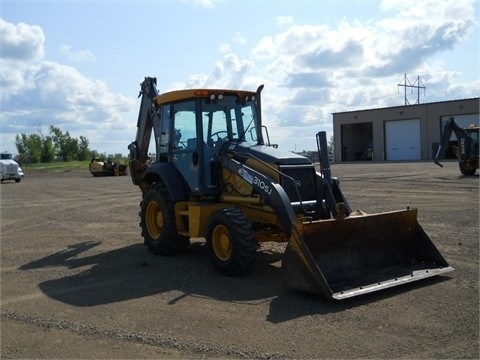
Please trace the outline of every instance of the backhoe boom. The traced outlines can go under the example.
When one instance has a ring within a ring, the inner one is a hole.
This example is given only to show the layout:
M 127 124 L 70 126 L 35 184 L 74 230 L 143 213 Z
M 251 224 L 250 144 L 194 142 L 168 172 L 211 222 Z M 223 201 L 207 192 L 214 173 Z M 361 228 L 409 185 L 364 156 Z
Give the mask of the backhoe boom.
M 465 129 L 459 126 L 455 121 L 453 117 L 452 117 L 447 120 L 444 127 L 442 138 L 435 157 L 434 158 L 434 163 L 442 168 L 443 166 L 439 161 L 444 158 L 447 150 L 450 144 L 450 139 L 453 132 L 457 139 L 457 145 L 453 147 L 455 154 L 458 159 L 461 172 L 465 175 L 474 175 L 475 171 L 479 168 L 479 128 L 472 126 Z

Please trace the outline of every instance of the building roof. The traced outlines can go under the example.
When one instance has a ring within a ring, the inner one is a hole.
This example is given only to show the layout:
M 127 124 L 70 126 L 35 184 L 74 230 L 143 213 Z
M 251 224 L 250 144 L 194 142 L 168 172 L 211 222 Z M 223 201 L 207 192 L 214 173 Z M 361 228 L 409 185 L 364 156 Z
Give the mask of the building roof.
M 353 110 L 338 112 L 334 112 L 331 114 L 336 114 L 355 113 L 359 112 L 376 110 L 387 109 L 392 109 L 409 107 L 416 106 L 424 106 L 433 104 L 437 104 L 453 102 L 469 101 L 473 100 L 474 101 L 480 101 L 480 97 L 477 97 L 473 98 L 469 98 L 453 100 L 442 101 L 426 103 L 418 104 L 405 105 L 393 106 L 387 107 L 373 108 L 358 110 Z

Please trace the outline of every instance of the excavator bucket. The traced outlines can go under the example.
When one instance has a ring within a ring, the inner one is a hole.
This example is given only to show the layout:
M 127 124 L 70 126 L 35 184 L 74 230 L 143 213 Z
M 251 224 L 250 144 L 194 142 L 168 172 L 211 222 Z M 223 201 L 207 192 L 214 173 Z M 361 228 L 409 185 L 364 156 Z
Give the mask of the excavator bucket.
M 328 298 L 343 299 L 360 295 L 442 274 L 453 270 L 439 252 L 417 221 L 417 209 L 408 209 L 399 211 L 346 217 L 342 219 L 332 219 L 307 222 L 299 222 L 295 224 L 284 255 L 282 266 L 286 283 L 291 287 L 320 294 Z

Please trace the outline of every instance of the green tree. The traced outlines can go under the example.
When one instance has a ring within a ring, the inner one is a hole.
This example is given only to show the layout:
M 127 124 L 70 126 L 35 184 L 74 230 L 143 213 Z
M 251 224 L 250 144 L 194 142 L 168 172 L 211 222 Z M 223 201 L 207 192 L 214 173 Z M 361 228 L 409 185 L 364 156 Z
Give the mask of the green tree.
M 93 154 L 89 147 L 89 141 L 86 137 L 82 136 L 78 139 L 71 137 L 68 131 L 65 133 L 60 129 L 52 125 L 50 128 L 50 136 L 44 136 L 40 127 L 39 134 L 32 134 L 28 135 L 23 133 L 16 135 L 15 144 L 19 154 L 18 158 L 23 162 L 27 163 L 50 162 L 58 159 L 62 161 L 81 160 L 87 160 Z
M 41 162 L 48 163 L 48 162 L 52 162 L 55 158 L 55 147 L 53 141 L 53 139 L 49 136 L 45 136 L 47 137 L 43 137 L 42 141 L 41 152 Z
M 15 142 L 16 147 L 21 159 L 25 160 L 26 162 L 35 163 L 41 162 L 42 154 L 42 137 L 38 134 L 32 134 L 28 135 L 23 133 L 21 135 L 17 135 Z
M 78 144 L 78 149 L 77 153 L 78 159 L 79 160 L 81 161 L 86 160 L 90 157 L 92 152 L 90 151 L 89 146 L 89 142 L 87 138 L 83 136 L 80 136 Z
M 50 131 L 57 155 L 60 160 L 65 161 L 78 160 L 78 140 L 71 137 L 68 131 L 64 133 L 58 128 L 52 125 L 50 127 Z
M 90 153 L 91 158 L 100 158 L 101 154 L 99 154 L 97 150 L 91 150 Z
M 22 133 L 21 135 L 17 134 L 15 140 L 15 145 L 17 149 L 19 161 L 24 163 L 29 161 L 28 160 L 28 151 L 26 142 L 24 139 L 27 135 Z

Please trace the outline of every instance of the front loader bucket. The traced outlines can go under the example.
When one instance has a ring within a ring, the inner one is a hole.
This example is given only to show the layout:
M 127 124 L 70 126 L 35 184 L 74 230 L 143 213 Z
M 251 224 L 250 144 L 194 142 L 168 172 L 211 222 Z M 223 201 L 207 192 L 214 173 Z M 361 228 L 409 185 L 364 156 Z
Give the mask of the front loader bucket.
M 398 211 L 368 215 L 351 216 L 341 219 L 333 219 L 308 222 L 299 222 L 295 224 L 284 255 L 282 266 L 286 283 L 291 287 L 321 294 L 328 298 L 343 299 L 427 278 L 453 270 L 442 256 L 418 223 L 416 208 Z

